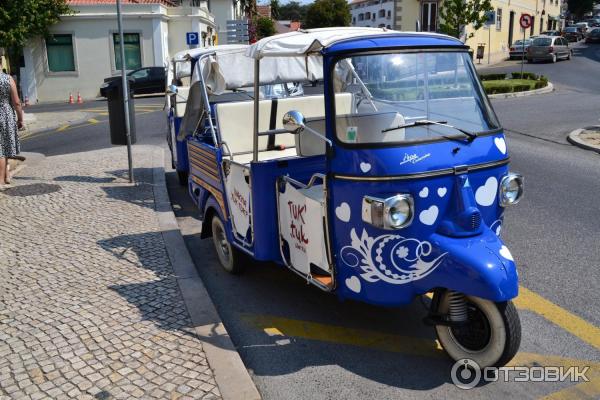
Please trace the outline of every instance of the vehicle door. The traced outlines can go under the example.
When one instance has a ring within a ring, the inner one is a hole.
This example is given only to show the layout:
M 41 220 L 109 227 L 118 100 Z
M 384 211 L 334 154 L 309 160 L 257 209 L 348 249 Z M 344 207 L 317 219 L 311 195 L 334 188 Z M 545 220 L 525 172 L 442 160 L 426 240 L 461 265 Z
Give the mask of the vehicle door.
M 135 71 L 130 74 L 130 77 L 134 79 L 133 87 L 136 94 L 143 94 L 148 93 L 150 81 L 150 68 L 143 68 Z
M 164 92 L 166 87 L 166 70 L 162 67 L 152 67 L 150 75 L 150 88 L 152 91 L 152 93 L 157 93 Z

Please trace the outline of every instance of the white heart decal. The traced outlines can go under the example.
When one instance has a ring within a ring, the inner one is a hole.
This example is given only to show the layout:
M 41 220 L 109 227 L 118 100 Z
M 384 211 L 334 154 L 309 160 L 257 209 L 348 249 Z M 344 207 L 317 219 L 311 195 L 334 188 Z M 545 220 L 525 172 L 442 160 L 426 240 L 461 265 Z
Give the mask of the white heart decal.
M 511 261 L 514 261 L 513 257 L 511 253 L 508 248 L 504 245 L 503 245 L 500 250 L 499 252 L 502 257 Z
M 503 154 L 506 154 L 507 148 L 504 138 L 499 137 L 494 139 L 494 142 L 499 151 Z
M 371 170 L 371 164 L 363 162 L 360 163 L 360 168 L 363 173 L 366 173 Z
M 419 197 L 424 198 L 428 197 L 429 191 L 428 187 L 424 187 L 419 193 Z
M 444 197 L 447 192 L 447 188 L 445 187 L 441 187 L 439 188 L 438 188 L 437 192 L 439 196 L 440 197 Z
M 346 279 L 345 282 L 346 286 L 352 291 L 358 294 L 361 290 L 361 283 L 359 279 L 355 276 Z
M 477 203 L 482 206 L 489 206 L 493 204 L 496 197 L 498 186 L 498 182 L 495 177 L 491 177 L 486 180 L 485 184 L 477 189 L 475 194 L 475 198 Z
M 351 214 L 351 211 L 349 206 L 347 202 L 342 202 L 335 210 L 336 215 L 341 221 L 345 222 L 349 222 Z
M 428 209 L 423 211 L 419 214 L 419 219 L 423 224 L 428 225 L 433 225 L 437 218 L 438 214 L 439 211 L 437 206 L 433 205 Z

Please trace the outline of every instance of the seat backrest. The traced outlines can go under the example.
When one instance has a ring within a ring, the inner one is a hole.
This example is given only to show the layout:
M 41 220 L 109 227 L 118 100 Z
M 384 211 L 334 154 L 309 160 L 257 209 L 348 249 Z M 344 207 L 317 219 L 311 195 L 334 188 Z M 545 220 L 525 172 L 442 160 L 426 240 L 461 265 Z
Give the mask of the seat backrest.
M 253 101 L 248 101 L 217 104 L 215 113 L 221 140 L 226 142 L 230 150 L 234 154 L 253 152 Z M 293 110 L 300 111 L 307 118 L 323 118 L 325 114 L 323 94 L 313 96 L 302 96 L 277 99 L 277 113 L 275 117 L 275 129 L 283 129 L 282 120 L 286 112 Z M 259 132 L 269 131 L 274 99 L 259 100 Z M 275 143 L 289 148 L 296 146 L 296 135 L 289 133 L 275 135 Z M 351 93 L 345 93 L 336 96 L 336 107 L 350 113 L 351 103 Z M 267 150 L 268 136 L 260 136 L 259 141 L 259 150 Z
M 190 87 L 188 86 L 179 86 L 177 89 L 177 93 L 174 95 L 176 107 L 175 106 L 176 116 L 179 117 L 183 117 L 185 113 L 187 101 L 189 95 Z

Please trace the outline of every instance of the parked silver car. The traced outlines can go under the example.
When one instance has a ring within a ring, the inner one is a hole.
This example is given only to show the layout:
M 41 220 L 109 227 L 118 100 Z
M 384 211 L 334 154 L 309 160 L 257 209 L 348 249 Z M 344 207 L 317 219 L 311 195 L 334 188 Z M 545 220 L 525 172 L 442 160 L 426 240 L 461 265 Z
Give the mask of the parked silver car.
M 509 53 L 510 59 L 516 58 L 520 58 L 519 59 L 523 57 L 523 53 L 527 53 L 527 49 L 531 44 L 532 40 L 528 39 L 524 39 L 526 40 L 516 40 L 510 48 Z
M 567 39 L 560 37 L 540 36 L 535 39 L 527 49 L 527 59 L 529 63 L 542 60 L 555 62 L 561 58 L 569 60 L 572 54 Z

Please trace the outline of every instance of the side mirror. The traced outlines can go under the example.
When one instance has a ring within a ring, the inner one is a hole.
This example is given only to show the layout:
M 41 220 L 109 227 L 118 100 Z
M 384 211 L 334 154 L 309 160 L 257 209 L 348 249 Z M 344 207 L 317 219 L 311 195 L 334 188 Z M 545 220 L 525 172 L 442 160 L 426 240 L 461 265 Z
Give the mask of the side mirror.
M 176 85 L 172 84 L 168 86 L 167 90 L 167 94 L 176 94 L 178 93 L 178 89 Z
M 303 115 L 299 111 L 293 110 L 286 113 L 283 118 L 282 122 L 284 129 L 291 133 L 297 134 L 301 132 L 305 129 L 305 120 Z

